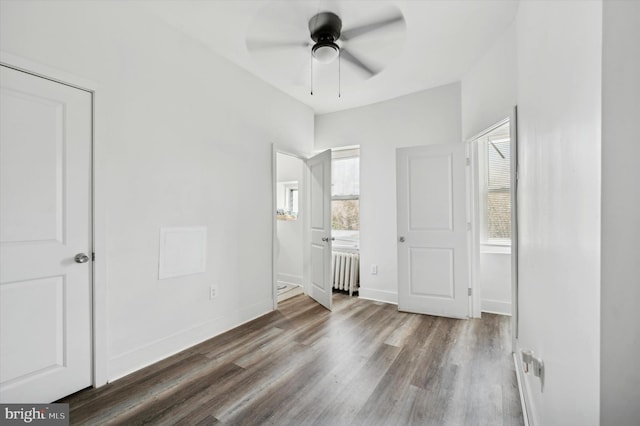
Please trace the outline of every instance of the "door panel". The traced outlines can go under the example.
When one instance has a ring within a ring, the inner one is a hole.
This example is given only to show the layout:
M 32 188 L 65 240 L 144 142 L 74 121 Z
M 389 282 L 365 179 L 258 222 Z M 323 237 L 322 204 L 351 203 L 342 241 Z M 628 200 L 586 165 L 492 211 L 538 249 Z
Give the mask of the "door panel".
M 420 231 L 433 230 L 451 230 L 453 218 L 452 205 L 452 167 L 450 155 L 433 157 L 421 157 L 409 159 L 408 171 L 409 175 L 410 192 L 408 201 L 410 208 L 409 224 L 410 230 Z M 439 182 L 438 185 L 421 186 L 422 182 Z
M 3 352 L 2 373 L 3 381 L 11 381 L 31 373 L 58 369 L 64 367 L 64 333 L 62 329 L 64 318 L 64 311 L 63 300 L 65 290 L 64 277 L 58 276 L 6 284 L 2 286 L 0 304 L 3 320 L 12 321 L 20 327 L 3 327 L 2 343 L 9 348 L 21 347 L 22 351 L 13 351 Z M 30 339 L 24 339 L 25 334 Z
M 91 385 L 91 262 L 75 263 L 74 256 L 79 253 L 91 254 L 91 164 L 92 110 L 90 93 L 2 66 L 1 71 L 0 117 L 0 402 L 36 402 L 47 403 Z
M 420 313 L 454 317 L 468 317 L 468 268 L 465 177 L 466 158 L 464 144 L 449 144 L 397 149 L 398 265 L 398 286 L 399 310 Z
M 317 162 L 311 163 L 311 160 L 309 160 L 311 191 L 310 189 L 311 209 L 311 228 L 317 230 L 324 230 L 325 226 L 325 218 L 326 214 L 324 206 L 325 202 L 324 185 L 324 164 L 321 162 Z
M 414 248 L 409 248 L 410 296 L 423 296 L 440 297 L 449 299 L 453 299 L 455 294 L 454 288 L 453 271 L 453 250 L 449 249 L 437 249 L 420 247 Z
M 331 271 L 331 253 L 332 249 L 331 236 L 331 151 L 327 150 L 307 160 L 307 164 L 309 169 L 310 227 L 309 231 L 310 235 L 310 282 L 309 295 L 330 311 L 332 304 L 332 288 L 330 279 Z
M 63 103 L 26 94 L 3 86 L 2 91 L 3 126 L 8 126 L 3 132 L 14 132 L 11 128 L 13 123 L 20 126 L 20 136 L 11 143 L 2 144 L 3 168 L 3 175 L 20 182 L 21 186 L 13 185 L 10 180 L 1 182 L 4 220 L 0 224 L 0 241 L 5 242 L 50 241 L 62 242 L 62 192 L 63 114 Z M 25 197 L 24 193 L 37 194 L 37 197 Z M 38 123 L 38 126 L 32 126 L 28 123 Z

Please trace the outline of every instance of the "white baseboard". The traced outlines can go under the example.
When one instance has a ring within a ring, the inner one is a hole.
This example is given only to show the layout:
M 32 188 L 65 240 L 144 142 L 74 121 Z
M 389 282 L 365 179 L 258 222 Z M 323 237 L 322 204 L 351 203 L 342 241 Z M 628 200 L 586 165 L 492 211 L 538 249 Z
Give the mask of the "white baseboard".
M 283 273 L 278 273 L 277 276 L 277 282 L 279 283 L 295 285 L 302 286 L 303 284 L 303 278 L 304 277 L 291 274 Z
M 384 291 L 382 290 L 368 289 L 360 287 L 358 291 L 359 291 L 359 298 L 375 301 L 393 304 L 397 305 L 398 301 L 398 297 L 396 292 Z
M 481 312 L 512 316 L 511 302 L 507 302 L 487 299 L 481 299 Z
M 513 357 L 516 373 L 517 382 L 521 405 L 522 415 L 523 413 L 524 426 L 530 426 L 528 419 L 528 417 L 522 384 L 521 375 L 520 377 L 521 372 L 520 367 L 518 364 L 517 355 L 513 352 Z
M 241 325 L 265 314 L 273 311 L 273 300 L 269 298 L 255 304 L 241 308 L 235 315 L 215 318 L 145 344 L 124 353 L 115 356 L 109 360 L 109 382 L 111 382 L 173 355 L 186 349 Z
M 521 349 L 518 342 L 516 342 L 516 352 L 513 354 L 516 367 L 516 374 L 521 400 L 522 409 L 524 421 L 524 426 L 535 426 L 536 422 L 535 408 L 532 404 L 528 382 L 526 379 L 523 367 L 521 355 Z

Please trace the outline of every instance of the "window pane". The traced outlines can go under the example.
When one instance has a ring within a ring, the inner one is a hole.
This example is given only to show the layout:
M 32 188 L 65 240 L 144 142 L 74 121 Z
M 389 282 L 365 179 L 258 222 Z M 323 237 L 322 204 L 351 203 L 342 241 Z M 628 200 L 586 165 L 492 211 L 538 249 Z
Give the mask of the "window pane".
M 291 213 L 297 216 L 298 212 L 298 189 L 296 188 L 290 190 L 289 211 L 290 209 Z
M 334 159 L 332 162 L 332 196 L 359 195 L 359 157 L 350 157 L 346 158 Z
M 488 226 L 488 239 L 511 239 L 511 207 L 510 184 L 510 141 L 502 139 L 498 141 L 491 141 L 487 144 L 488 172 L 487 212 Z
M 488 153 L 488 190 L 493 190 L 510 189 L 510 140 L 501 140 L 494 142 L 490 141 L 487 145 Z
M 489 239 L 511 239 L 511 204 L 509 192 L 495 191 L 488 192 L 488 235 Z
M 332 230 L 359 230 L 359 200 L 332 200 Z

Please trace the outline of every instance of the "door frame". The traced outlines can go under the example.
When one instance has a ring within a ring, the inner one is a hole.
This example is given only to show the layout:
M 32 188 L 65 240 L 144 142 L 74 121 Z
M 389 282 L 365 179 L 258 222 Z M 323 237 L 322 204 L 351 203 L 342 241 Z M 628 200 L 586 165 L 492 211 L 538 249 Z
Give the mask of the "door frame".
M 518 205 L 517 200 L 518 186 L 517 115 L 517 106 L 513 106 L 512 112 L 497 122 L 466 140 L 468 157 L 471 166 L 469 177 L 469 194 L 471 227 L 470 260 L 470 285 L 472 290 L 471 301 L 471 317 L 476 318 L 481 318 L 481 290 L 478 279 L 480 237 L 479 232 L 480 223 L 479 218 L 479 202 L 477 190 L 478 156 L 477 146 L 474 142 L 483 136 L 508 122 L 510 126 L 511 150 L 511 168 L 510 172 L 511 184 L 511 229 L 512 233 L 510 253 L 511 259 L 511 310 L 512 344 L 514 352 L 518 331 L 518 219 Z
M 310 156 L 297 151 L 282 147 L 275 143 L 272 143 L 272 206 L 271 210 L 272 228 L 272 288 L 273 310 L 276 310 L 278 306 L 277 281 L 277 266 L 278 262 L 277 253 L 277 219 L 275 213 L 277 209 L 277 154 L 287 155 L 301 160 L 304 164 L 302 176 L 302 180 L 299 184 L 299 188 L 304 188 L 300 198 L 300 191 L 298 203 L 305 209 L 302 215 L 302 225 L 304 230 L 302 235 L 303 249 L 303 290 L 306 295 L 309 291 L 310 272 L 308 261 L 308 234 L 307 230 L 309 217 L 308 212 L 310 203 L 306 186 L 308 179 L 308 170 L 306 162 Z
M 516 352 L 519 330 L 519 245 L 518 222 L 518 212 L 519 208 L 518 201 L 519 178 L 518 143 L 518 108 L 516 104 L 512 110 L 510 117 L 511 157 L 511 216 L 512 226 L 511 266 L 512 286 L 512 318 L 511 322 L 512 328 L 512 349 L 514 353 Z
M 467 147 L 467 156 L 470 167 L 470 171 L 468 179 L 468 188 L 470 204 L 469 212 L 471 225 L 470 260 L 470 272 L 471 304 L 470 317 L 477 318 L 481 318 L 481 290 L 478 278 L 479 269 L 480 247 L 480 238 L 479 195 L 477 189 L 480 182 L 478 180 L 478 149 L 476 140 L 510 121 L 511 117 L 507 116 L 476 134 L 466 141 Z
M 104 196 L 107 177 L 104 151 L 104 147 L 97 142 L 101 140 L 96 129 L 96 121 L 101 104 L 100 99 L 97 95 L 99 84 L 79 76 L 0 50 L 0 64 L 9 68 L 87 92 L 91 95 L 92 116 L 91 167 L 91 192 L 92 252 L 95 256 L 92 267 L 93 273 L 91 286 L 92 302 L 91 310 L 92 332 L 92 383 L 95 388 L 105 385 L 108 381 L 107 312 L 106 257 L 106 223 L 105 212 L 107 204 Z

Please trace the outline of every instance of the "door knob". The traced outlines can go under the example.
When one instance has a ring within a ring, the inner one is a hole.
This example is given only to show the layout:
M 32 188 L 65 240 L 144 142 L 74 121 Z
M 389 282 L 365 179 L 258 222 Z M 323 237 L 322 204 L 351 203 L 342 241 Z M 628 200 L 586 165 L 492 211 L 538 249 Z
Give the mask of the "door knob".
M 405 243 L 405 238 L 406 237 L 403 236 L 399 237 L 399 242 L 403 243 L 404 241 Z
M 84 253 L 78 253 L 74 258 L 75 262 L 78 263 L 87 263 L 89 260 L 89 256 Z
M 329 238 L 327 237 L 322 237 L 322 241 L 327 242 L 329 241 Z

